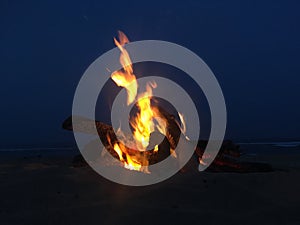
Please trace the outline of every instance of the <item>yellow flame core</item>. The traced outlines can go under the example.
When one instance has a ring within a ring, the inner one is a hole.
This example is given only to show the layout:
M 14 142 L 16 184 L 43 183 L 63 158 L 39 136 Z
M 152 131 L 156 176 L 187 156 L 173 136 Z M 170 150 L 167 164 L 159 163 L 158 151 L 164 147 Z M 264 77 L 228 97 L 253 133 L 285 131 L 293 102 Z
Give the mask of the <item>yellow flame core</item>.
M 133 121 L 131 121 L 131 126 L 132 126 L 134 130 L 133 134 L 137 144 L 137 148 L 142 151 L 146 149 L 149 144 L 150 136 L 150 135 L 154 130 L 154 124 L 153 122 L 154 112 L 151 107 L 151 103 L 152 89 L 150 85 L 148 84 L 146 88 L 146 92 L 145 92 L 139 96 L 139 98 L 137 102 L 137 106 L 139 110 L 139 112 Z

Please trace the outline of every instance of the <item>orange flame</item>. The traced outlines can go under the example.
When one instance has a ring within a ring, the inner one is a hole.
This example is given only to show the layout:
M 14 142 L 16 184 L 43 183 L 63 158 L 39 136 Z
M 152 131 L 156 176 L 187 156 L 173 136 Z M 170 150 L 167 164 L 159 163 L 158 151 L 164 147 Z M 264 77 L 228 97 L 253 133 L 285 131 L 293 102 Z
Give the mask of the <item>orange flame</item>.
M 131 104 L 134 100 L 137 94 L 137 83 L 135 75 L 133 74 L 133 70 L 132 63 L 130 57 L 128 53 L 124 47 L 125 44 L 129 42 L 128 38 L 126 36 L 123 32 L 119 31 L 119 42 L 118 40 L 114 38 L 114 41 L 117 47 L 120 49 L 121 53 L 120 58 L 120 62 L 123 68 L 123 70 L 115 71 L 115 72 L 111 74 L 111 77 L 118 86 L 124 87 L 127 91 L 128 98 L 127 99 L 127 105 Z
M 137 97 L 137 90 L 138 86 L 135 74 L 133 72 L 133 66 L 129 55 L 124 46 L 129 41 L 125 34 L 119 31 L 119 41 L 114 38 L 114 42 L 121 52 L 120 57 L 120 63 L 122 66 L 122 70 L 116 71 L 111 74 L 111 78 L 117 85 L 125 88 L 127 92 L 127 103 L 128 105 L 132 103 L 137 99 L 137 106 L 139 111 L 135 117 L 130 122 L 133 129 L 134 145 L 140 152 L 133 155 L 127 147 L 122 143 L 115 143 L 113 147 L 118 156 L 120 161 L 123 163 L 125 168 L 132 170 L 142 171 L 148 173 L 148 169 L 147 165 L 150 164 L 142 153 L 146 150 L 149 144 L 151 133 L 156 130 L 166 135 L 167 125 L 166 119 L 161 117 L 158 108 L 151 105 L 152 89 L 158 85 L 154 82 L 147 83 L 146 90 Z M 156 154 L 159 150 L 158 145 L 155 145 L 153 150 Z M 171 154 L 175 156 L 176 152 Z

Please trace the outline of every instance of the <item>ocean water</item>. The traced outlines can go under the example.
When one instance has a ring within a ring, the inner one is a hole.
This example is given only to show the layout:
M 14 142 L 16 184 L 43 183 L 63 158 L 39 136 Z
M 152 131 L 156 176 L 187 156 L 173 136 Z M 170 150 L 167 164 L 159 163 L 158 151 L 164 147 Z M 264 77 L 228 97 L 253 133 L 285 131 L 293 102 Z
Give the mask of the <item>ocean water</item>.
M 35 148 L 29 147 L 26 147 L 22 148 L 6 148 L 0 149 L 0 152 L 13 152 L 30 151 L 49 151 L 47 150 L 55 151 L 59 151 L 59 152 L 63 151 L 67 151 L 74 150 L 74 147 L 33 147 Z
M 8 157 L 39 157 L 72 157 L 78 154 L 79 154 L 79 150 L 77 148 L 73 147 L 36 147 L 32 148 L 28 147 L 23 147 L 25 148 L 4 148 L 0 149 L 1 160 L 2 159 L 4 159 Z
M 293 141 L 291 142 L 258 142 L 242 143 L 238 143 L 236 144 L 243 145 L 268 145 L 280 147 L 296 147 L 300 146 L 300 141 Z
M 236 143 L 239 144 L 242 152 L 246 154 L 299 154 L 300 152 L 300 141 L 294 141 L 290 142 L 258 142 L 240 143 Z

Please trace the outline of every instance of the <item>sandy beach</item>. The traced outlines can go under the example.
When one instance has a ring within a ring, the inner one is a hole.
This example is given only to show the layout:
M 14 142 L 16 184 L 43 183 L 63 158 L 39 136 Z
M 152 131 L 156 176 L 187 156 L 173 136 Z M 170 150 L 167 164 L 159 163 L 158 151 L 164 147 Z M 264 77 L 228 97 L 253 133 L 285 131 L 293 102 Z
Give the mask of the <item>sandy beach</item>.
M 115 184 L 103 178 L 88 167 L 73 167 L 72 160 L 77 151 L 67 150 L 61 151 L 43 150 L 8 152 L 0 152 L 0 194 L 0 225 L 69 224 L 75 225 L 90 224 L 211 224 L 300 224 L 299 210 L 300 206 L 300 154 L 293 153 L 286 153 L 286 147 L 273 154 L 249 154 L 243 157 L 248 160 L 268 162 L 275 168 L 275 172 L 240 174 L 236 173 L 186 172 L 177 174 L 171 178 L 159 184 L 143 187 L 132 187 Z M 268 149 L 272 147 L 264 146 Z

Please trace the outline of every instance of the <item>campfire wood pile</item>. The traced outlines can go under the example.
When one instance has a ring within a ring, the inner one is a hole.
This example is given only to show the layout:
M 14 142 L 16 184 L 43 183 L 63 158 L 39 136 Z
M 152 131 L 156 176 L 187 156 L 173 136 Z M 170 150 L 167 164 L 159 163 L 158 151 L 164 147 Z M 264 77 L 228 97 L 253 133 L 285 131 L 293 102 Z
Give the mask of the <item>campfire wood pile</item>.
M 257 172 L 268 172 L 273 171 L 272 167 L 266 163 L 246 162 L 240 160 L 241 152 L 239 146 L 228 140 L 224 140 L 220 150 L 217 156 L 207 170 L 213 172 L 236 172 L 240 173 Z M 112 126 L 106 124 L 101 122 L 78 117 L 75 121 L 80 123 L 76 125 L 77 130 L 73 131 L 72 120 L 71 116 L 65 120 L 62 125 L 63 129 L 75 132 L 80 132 L 94 134 L 92 129 L 93 123 L 95 124 L 99 137 L 107 150 L 114 158 L 119 159 L 118 155 L 115 151 L 113 147 L 115 143 L 119 142 Z M 128 149 L 133 154 L 146 154 L 144 156 L 148 159 L 149 165 L 154 164 L 163 160 L 171 154 L 170 149 L 175 149 L 177 145 L 181 132 L 177 122 L 176 123 L 175 117 L 163 111 L 161 112 L 168 122 L 168 127 L 166 135 L 162 143 L 158 144 L 158 151 L 151 150 L 143 152 L 136 150 Z M 182 171 L 196 170 L 204 151 L 207 144 L 207 140 L 199 140 L 193 157 L 183 169 Z M 78 154 L 73 161 L 73 166 L 78 167 L 87 166 L 82 156 Z

